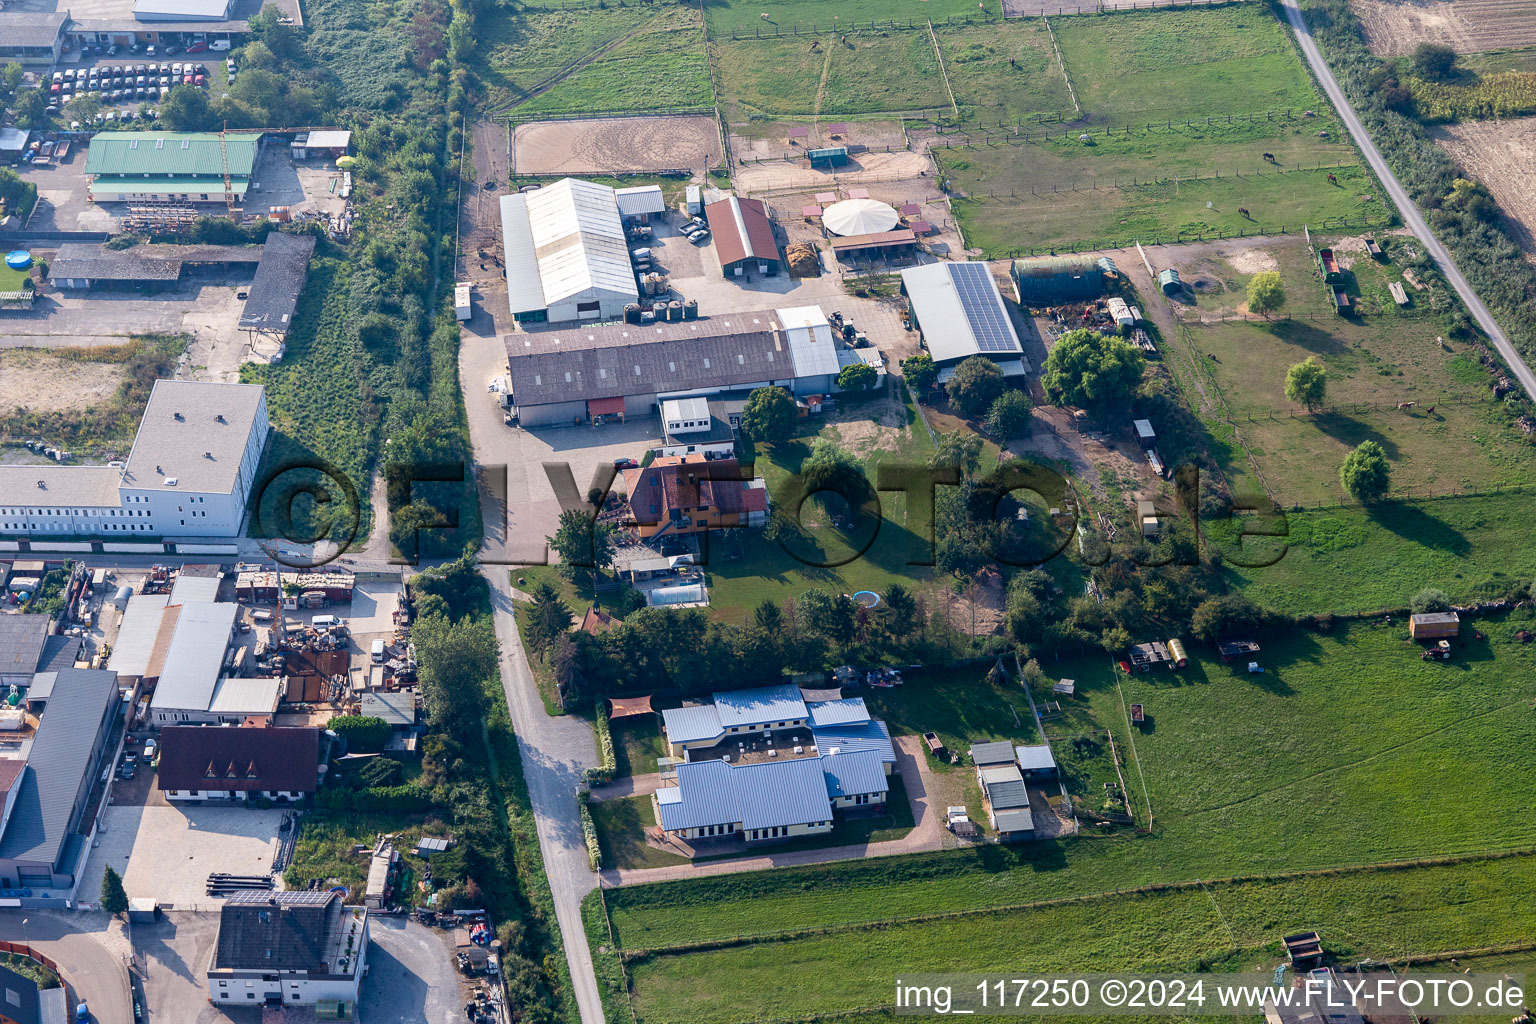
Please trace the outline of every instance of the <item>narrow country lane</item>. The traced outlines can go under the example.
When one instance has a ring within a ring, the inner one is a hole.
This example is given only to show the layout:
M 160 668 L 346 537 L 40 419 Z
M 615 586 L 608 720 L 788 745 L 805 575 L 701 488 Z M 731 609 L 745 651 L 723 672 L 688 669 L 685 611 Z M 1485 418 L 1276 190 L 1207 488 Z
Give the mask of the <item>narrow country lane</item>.
M 1455 264 L 1449 253 L 1430 229 L 1370 138 L 1324 59 L 1295 0 L 1281 0 L 1289 21 L 1309 64 L 1328 97 L 1340 114 L 1355 141 L 1403 217 L 1406 225 L 1422 243 L 1518 380 L 1527 395 L 1536 401 L 1536 376 L 1514 348 L 1488 309 Z

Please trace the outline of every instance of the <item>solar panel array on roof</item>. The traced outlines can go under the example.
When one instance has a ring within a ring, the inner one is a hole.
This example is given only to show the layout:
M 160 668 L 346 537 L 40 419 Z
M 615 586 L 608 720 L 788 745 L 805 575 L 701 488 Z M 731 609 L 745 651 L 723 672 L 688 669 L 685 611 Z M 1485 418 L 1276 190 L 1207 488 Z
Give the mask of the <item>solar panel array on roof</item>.
M 950 273 L 979 349 L 983 352 L 1013 352 L 1019 349 L 1005 311 L 996 300 L 996 290 L 987 264 L 979 262 L 959 262 L 950 264 Z

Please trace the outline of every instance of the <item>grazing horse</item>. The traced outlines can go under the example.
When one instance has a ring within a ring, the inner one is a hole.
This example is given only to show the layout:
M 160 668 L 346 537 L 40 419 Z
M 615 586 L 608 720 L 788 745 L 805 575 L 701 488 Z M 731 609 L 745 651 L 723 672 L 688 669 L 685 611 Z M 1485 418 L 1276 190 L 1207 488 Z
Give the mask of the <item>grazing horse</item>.
M 1238 208 L 1238 213 L 1243 217 L 1251 220 L 1252 219 L 1247 208 Z
M 1327 179 L 1331 185 L 1332 184 L 1336 185 L 1338 184 L 1336 176 L 1332 173 L 1327 174 Z
M 1267 152 L 1262 154 L 1264 160 L 1268 162 L 1275 163 L 1276 161 L 1274 154 Z
M 1402 402 L 1398 403 L 1397 408 L 1400 411 L 1406 411 L 1416 407 L 1417 402 L 1410 401 L 1406 402 Z

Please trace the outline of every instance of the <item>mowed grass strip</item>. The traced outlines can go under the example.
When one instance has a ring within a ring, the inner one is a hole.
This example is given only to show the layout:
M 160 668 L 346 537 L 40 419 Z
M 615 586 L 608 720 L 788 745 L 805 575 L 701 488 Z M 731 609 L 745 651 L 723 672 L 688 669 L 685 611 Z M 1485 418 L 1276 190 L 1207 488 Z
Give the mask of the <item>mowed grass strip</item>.
M 1280 936 L 1301 929 L 1319 929 L 1333 949 L 1348 949 L 1353 955 L 1381 957 L 1529 941 L 1523 923 L 1536 908 L 1536 858 L 1524 857 L 1445 866 L 1226 885 L 1141 896 L 1107 895 L 1090 902 L 901 925 L 639 960 L 630 965 L 636 1007 L 645 1021 L 713 1021 L 796 1017 L 890 1005 L 893 977 L 916 972 L 1144 971 L 1216 966 L 1223 970 L 1268 969 L 1276 961 Z
M 593 54 L 632 33 L 665 30 L 673 25 L 686 30 L 701 24 L 698 14 L 686 8 L 669 7 L 664 10 L 642 6 L 584 8 L 579 10 L 540 12 L 511 9 L 496 17 L 483 18 L 476 29 L 481 38 L 480 52 L 486 56 L 477 70 L 489 90 L 492 109 L 525 99 L 529 90 L 583 58 Z
M 693 27 L 648 31 L 629 38 L 514 110 L 519 117 L 594 112 L 616 112 L 708 109 L 712 102 L 708 64 L 701 27 Z
M 987 258 L 1001 258 L 1034 250 L 1114 248 L 1139 240 L 1145 243 L 1165 243 L 1221 235 L 1297 232 L 1304 223 L 1319 224 L 1325 219 L 1355 224 L 1384 222 L 1388 209 L 1375 194 L 1367 172 L 1357 166 L 1333 170 L 1204 179 L 1110 189 L 1049 190 L 991 197 L 987 184 L 970 184 L 962 168 L 951 179 L 956 189 L 973 197 L 952 202 L 968 245 L 983 250 Z M 938 153 L 941 170 L 948 174 L 949 153 Z M 1331 172 L 1338 184 L 1327 181 Z
M 1194 10 L 1159 10 L 1065 17 L 1052 21 L 1070 77 L 1087 116 L 1117 124 L 1284 110 L 1327 110 L 1279 22 L 1265 6 L 1255 3 Z
M 1536 744 L 1536 718 L 1529 711 L 1536 671 L 1536 650 L 1513 640 L 1515 628 L 1531 628 L 1529 612 L 1479 624 L 1488 640 L 1467 639 L 1452 662 L 1426 663 L 1404 638 L 1405 626 L 1358 625 L 1264 640 L 1259 677 L 1218 663 L 1209 649 L 1196 646 L 1191 669 L 1136 677 L 1117 686 L 1108 657 L 1083 658 L 1051 668 L 1074 679 L 1098 721 L 1114 730 L 1137 807 L 1148 791 L 1157 824 L 1153 836 L 1113 842 L 1078 840 L 798 869 L 617 890 L 609 894 L 613 924 L 626 948 L 653 947 L 747 933 L 775 932 L 1055 899 L 1173 881 L 1293 871 L 1536 845 L 1536 762 L 1523 754 Z M 1133 736 L 1127 732 L 1123 699 L 1145 703 L 1152 727 Z M 1456 799 L 1430 799 L 1454 786 Z
M 1022 123 L 1037 115 L 1059 115 L 1069 119 L 1075 116 L 1066 83 L 1057 64 L 1044 23 L 1036 18 L 993 24 L 937 29 L 937 35 L 954 95 L 968 119 L 981 119 L 988 123 Z
M 1183 892 L 1157 898 L 1128 898 L 1120 903 L 1073 904 L 1019 914 L 985 914 L 961 919 L 902 925 L 848 935 L 838 934 L 638 961 L 629 966 L 639 1018 L 649 1022 L 717 1022 L 805 1017 L 890 1005 L 894 976 L 908 972 L 1092 970 L 1141 967 L 1161 963 L 1175 947 L 1190 960 L 1225 952 L 1230 946 L 1211 901 L 1201 892 Z
M 936 27 L 965 24 L 968 19 L 999 23 L 999 12 L 994 6 L 985 17 L 972 0 L 765 0 L 706 0 L 704 7 L 712 41 L 722 42 L 737 38 L 767 38 L 775 34 L 793 35 L 798 27 L 803 39 L 815 33 L 869 31 L 873 22 L 882 31 L 891 23 L 914 30 L 932 20 Z

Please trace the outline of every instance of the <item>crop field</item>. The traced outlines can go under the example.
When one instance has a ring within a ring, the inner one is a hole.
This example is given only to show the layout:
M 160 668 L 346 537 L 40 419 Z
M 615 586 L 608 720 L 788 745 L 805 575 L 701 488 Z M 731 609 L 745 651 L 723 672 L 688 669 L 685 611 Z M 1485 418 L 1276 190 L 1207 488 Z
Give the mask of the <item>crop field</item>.
M 991 259 L 1036 249 L 1118 248 L 1136 241 L 1173 242 L 1202 236 L 1292 232 L 1305 223 L 1317 224 L 1327 219 L 1350 224 L 1383 223 L 1388 208 L 1376 195 L 1370 176 L 1359 166 L 1333 170 L 1338 184 L 1328 182 L 1326 169 L 1215 178 L 1108 189 L 1091 188 L 991 196 L 986 185 L 973 185 L 966 176 L 970 168 L 955 168 L 951 160 L 968 161 L 967 150 L 941 151 L 939 165 L 958 191 L 983 197 L 954 200 L 953 207 L 968 245 L 982 250 Z
M 1197 393 L 1219 391 L 1221 410 L 1208 405 L 1199 410 L 1208 420 L 1233 420 L 1243 449 L 1256 461 L 1271 497 L 1284 506 L 1314 506 L 1347 500 L 1333 469 L 1364 439 L 1380 443 L 1392 464 L 1394 494 L 1424 496 L 1523 484 L 1536 472 L 1536 449 L 1490 392 L 1487 374 L 1459 344 L 1447 351 L 1435 340 L 1446 331 L 1441 318 L 1417 312 L 1402 316 L 1386 296 L 1386 280 L 1402 280 L 1396 271 L 1367 257 L 1358 238 L 1317 242 L 1336 245 L 1358 307 L 1370 315 L 1344 318 L 1331 315 L 1325 288 L 1317 278 L 1308 249 L 1297 240 L 1265 250 L 1283 274 L 1290 311 L 1315 318 L 1264 323 L 1233 321 L 1191 327 L 1186 337 L 1169 343 L 1184 346 L 1183 359 L 1173 362 Z M 1309 415 L 1283 398 L 1286 368 L 1311 356 L 1328 370 L 1328 392 L 1324 408 Z M 1242 449 L 1234 448 L 1226 462 L 1241 475 Z M 1401 402 L 1416 402 L 1415 409 L 1398 409 Z
M 481 19 L 478 30 L 483 37 L 481 51 L 486 57 L 478 71 L 489 92 L 488 110 L 496 111 L 527 101 L 530 92 L 550 83 L 582 61 L 611 61 L 642 56 L 646 51 L 626 47 L 628 40 L 676 31 L 685 39 L 700 40 L 698 16 L 685 7 L 614 6 L 550 12 L 510 11 L 503 15 Z M 631 108 L 635 99 L 632 93 L 616 107 L 590 107 L 586 110 L 606 112 Z M 642 96 L 661 84 L 659 80 L 646 81 Z M 654 39 L 651 44 L 670 50 L 664 39 Z M 608 69 L 613 78 L 623 77 L 623 71 Z
M 1536 578 L 1536 552 L 1528 542 L 1530 524 L 1536 517 L 1536 494 L 1509 493 L 1394 502 L 1370 511 L 1356 506 L 1285 512 L 1286 547 L 1278 550 L 1269 539 L 1258 542 L 1257 550 L 1268 557 L 1245 558 L 1252 565 L 1283 552 L 1276 563 L 1262 567 L 1237 568 L 1229 558 L 1226 570 L 1247 596 L 1268 607 L 1290 613 L 1345 612 L 1398 607 L 1426 581 L 1432 580 L 1459 601 L 1503 595 Z
M 716 42 L 721 92 L 734 120 L 759 115 L 852 115 L 886 111 L 912 111 L 950 107 L 929 33 L 903 30 L 888 33 L 808 36 Z
M 1038 114 L 1074 117 L 1070 94 L 1053 53 L 1044 23 L 1032 19 L 1004 23 L 942 29 L 937 33 L 951 88 L 967 120 L 1019 124 Z
M 1371 50 L 1382 56 L 1409 55 L 1420 42 L 1443 43 L 1462 53 L 1536 45 L 1536 10 L 1522 0 L 1351 0 L 1351 6 L 1361 23 Z
M 1438 867 L 1215 885 L 1145 896 L 1100 898 L 1093 901 L 822 935 L 671 956 L 646 957 L 631 964 L 637 1010 L 644 1021 L 714 1021 L 805 1017 L 816 1013 L 874 1011 L 860 1020 L 886 1019 L 892 972 L 1012 970 L 1171 970 L 1213 965 L 1222 970 L 1269 969 L 1277 959 L 1280 936 L 1302 928 L 1321 930 L 1330 948 L 1378 957 L 1526 940 L 1521 921 L 1536 907 L 1528 887 L 1536 876 L 1536 859 L 1523 857 Z
M 1271 111 L 1326 109 L 1278 20 L 1261 4 L 1245 4 L 1205 10 L 1127 12 L 1056 19 L 1053 23 L 1068 71 L 1085 112 L 1094 120 L 1122 124 Z
M 1486 122 L 1470 122 L 1436 128 L 1432 133 L 1437 142 L 1476 180 L 1484 184 L 1497 202 L 1511 235 L 1530 259 L 1536 259 L 1536 116 Z

